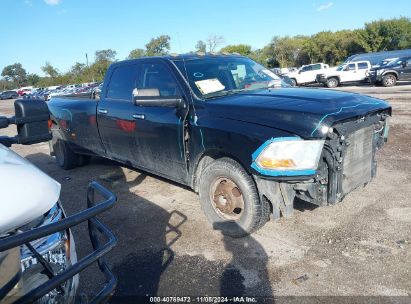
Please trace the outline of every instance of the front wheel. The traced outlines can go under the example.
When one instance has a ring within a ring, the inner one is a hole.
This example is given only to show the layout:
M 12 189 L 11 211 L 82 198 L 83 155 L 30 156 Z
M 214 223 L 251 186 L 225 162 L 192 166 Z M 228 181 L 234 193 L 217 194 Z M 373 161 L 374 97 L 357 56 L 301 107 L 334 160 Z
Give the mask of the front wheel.
M 333 77 L 328 79 L 327 78 L 326 85 L 329 88 L 334 88 L 338 86 L 339 84 L 339 82 L 337 78 Z
M 382 77 L 382 83 L 384 87 L 388 87 L 395 86 L 397 81 L 397 78 L 392 74 L 388 74 Z
M 268 202 L 260 200 L 257 189 L 251 176 L 235 161 L 229 158 L 222 158 L 213 162 L 205 168 L 201 175 L 199 186 L 199 196 L 202 207 L 205 214 L 216 230 L 220 230 L 223 234 L 234 237 L 243 237 L 255 231 L 263 226 L 269 220 L 270 208 Z
M 293 87 L 297 86 L 297 81 L 295 79 L 291 78 L 290 78 L 289 82 L 290 80 L 290 85 Z

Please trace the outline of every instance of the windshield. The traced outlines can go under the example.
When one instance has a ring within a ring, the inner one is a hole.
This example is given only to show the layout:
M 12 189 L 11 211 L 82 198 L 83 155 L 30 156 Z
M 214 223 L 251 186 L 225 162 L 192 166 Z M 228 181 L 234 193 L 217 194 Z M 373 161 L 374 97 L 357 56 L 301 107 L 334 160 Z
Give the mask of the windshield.
M 343 71 L 344 69 L 347 65 L 345 64 L 343 64 L 341 65 L 336 68 L 336 71 Z
M 387 66 L 393 66 L 400 65 L 403 61 L 404 58 L 400 58 L 396 60 L 394 60 L 392 61 L 387 64 Z
M 248 58 L 236 57 L 204 57 L 206 58 L 190 59 L 184 61 L 175 59 L 175 63 L 183 75 L 187 78 L 190 85 L 194 92 L 200 97 L 207 99 L 241 92 L 249 90 L 263 89 L 271 87 L 277 87 L 288 86 L 277 76 L 272 72 L 264 67 Z

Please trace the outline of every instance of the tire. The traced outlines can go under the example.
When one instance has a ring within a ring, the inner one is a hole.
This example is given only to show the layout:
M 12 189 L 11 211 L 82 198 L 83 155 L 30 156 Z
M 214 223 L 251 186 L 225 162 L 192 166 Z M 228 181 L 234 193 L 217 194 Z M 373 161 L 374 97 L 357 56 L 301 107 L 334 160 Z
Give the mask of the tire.
M 78 166 L 85 166 L 89 164 L 91 159 L 91 156 L 87 155 L 77 155 L 78 159 Z
M 58 165 L 62 168 L 66 170 L 69 170 L 79 166 L 79 159 L 78 155 L 73 152 L 65 141 L 60 138 L 57 138 L 53 136 L 52 142 L 56 160 Z
M 339 80 L 337 78 L 333 77 L 332 77 L 328 79 L 327 78 L 326 85 L 329 88 L 334 88 L 338 86 L 339 84 Z
M 297 82 L 294 78 L 290 78 L 290 85 L 293 87 L 297 86 Z
M 393 74 L 386 74 L 388 75 L 384 75 L 382 79 L 382 83 L 384 87 L 391 87 L 396 85 L 397 79 L 395 75 Z
M 270 207 L 268 202 L 260 200 L 256 186 L 252 178 L 242 167 L 239 163 L 229 158 L 221 158 L 208 165 L 201 174 L 199 185 L 199 196 L 203 211 L 210 222 L 212 223 L 215 230 L 219 230 L 225 235 L 233 237 L 243 237 L 259 229 L 268 221 L 270 213 Z M 233 200 L 237 202 L 242 202 L 233 207 Z M 221 208 L 228 208 L 222 212 Z M 220 204 L 218 208 L 216 204 Z

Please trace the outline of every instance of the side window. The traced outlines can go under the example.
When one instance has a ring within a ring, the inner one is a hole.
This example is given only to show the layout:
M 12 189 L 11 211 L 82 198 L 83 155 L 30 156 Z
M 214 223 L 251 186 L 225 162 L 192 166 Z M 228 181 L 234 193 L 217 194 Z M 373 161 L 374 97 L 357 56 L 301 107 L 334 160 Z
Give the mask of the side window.
M 306 66 L 302 68 L 302 72 L 311 71 L 312 70 L 312 66 Z
M 113 99 L 130 100 L 131 102 L 132 96 L 132 92 L 136 85 L 137 74 L 138 70 L 137 65 L 122 65 L 115 68 L 111 76 L 108 87 L 106 97 Z
M 181 94 L 178 87 L 178 84 L 171 73 L 163 63 L 148 63 L 142 64 L 141 75 L 137 89 L 158 89 L 160 95 L 165 97 L 170 96 L 180 96 Z
M 312 70 L 320 70 L 321 68 L 321 64 L 317 64 L 312 66 Z
M 358 69 L 368 69 L 368 64 L 364 62 L 360 62 L 359 64 L 358 62 Z
M 356 63 L 353 63 L 348 65 L 348 70 L 351 70 L 349 71 L 354 70 L 356 69 L 355 64 Z

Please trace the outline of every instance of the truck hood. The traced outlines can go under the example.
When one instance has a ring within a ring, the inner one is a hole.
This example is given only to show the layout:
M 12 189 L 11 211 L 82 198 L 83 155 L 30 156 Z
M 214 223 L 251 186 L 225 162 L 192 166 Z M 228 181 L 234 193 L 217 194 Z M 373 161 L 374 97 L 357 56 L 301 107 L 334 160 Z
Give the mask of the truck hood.
M 321 131 L 323 126 L 329 127 L 338 121 L 365 116 L 370 113 L 383 110 L 390 110 L 390 106 L 386 101 L 358 94 L 332 90 L 319 89 L 286 88 L 262 90 L 241 93 L 229 96 L 222 97 L 206 101 L 206 106 L 210 116 L 258 124 L 279 129 L 304 138 L 324 138 L 325 136 Z
M 7 232 L 14 230 L 26 224 L 42 215 L 52 208 L 59 198 L 61 185 L 29 162 L 11 150 L 0 144 L 0 236 Z

